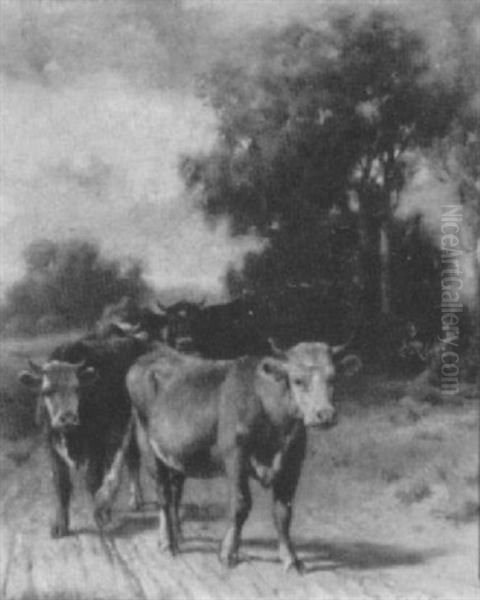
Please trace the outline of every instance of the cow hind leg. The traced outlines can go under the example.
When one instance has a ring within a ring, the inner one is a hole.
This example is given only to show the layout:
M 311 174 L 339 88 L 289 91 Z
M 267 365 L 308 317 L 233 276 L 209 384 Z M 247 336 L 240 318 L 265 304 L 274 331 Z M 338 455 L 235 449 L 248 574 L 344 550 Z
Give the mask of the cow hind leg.
M 116 429 L 112 430 L 107 438 L 105 452 L 99 458 L 102 464 L 102 470 L 100 476 L 100 483 L 92 487 L 91 492 L 94 497 L 94 517 L 100 529 L 111 521 L 113 503 L 119 491 L 121 483 L 121 475 L 122 469 L 130 448 L 133 443 L 133 431 L 134 423 L 130 418 L 125 431 L 123 434 Z M 105 453 L 105 459 L 101 460 L 104 455 Z
M 230 483 L 230 517 L 231 523 L 225 535 L 220 548 L 220 561 L 227 566 L 231 567 L 238 563 L 242 528 L 251 510 L 252 502 L 248 478 L 248 471 L 240 457 L 236 455 L 226 462 L 226 466 L 227 476 Z
M 177 554 L 179 550 L 172 517 L 174 512 L 174 509 L 170 470 L 160 459 L 156 459 L 156 481 L 157 497 L 159 505 L 159 536 L 158 543 L 160 551 L 169 553 L 173 555 Z
M 130 509 L 136 511 L 140 510 L 143 504 L 143 497 L 140 479 L 140 470 L 141 458 L 139 448 L 134 435 L 132 437 L 125 457 L 129 478 L 130 491 L 129 498 L 129 505 Z
M 51 460 L 52 475 L 55 497 L 55 512 L 53 521 L 51 525 L 50 533 L 52 538 L 59 538 L 68 535 L 69 525 L 69 507 L 72 489 L 72 484 L 68 467 L 65 463 L 56 453 L 53 449 L 50 450 Z

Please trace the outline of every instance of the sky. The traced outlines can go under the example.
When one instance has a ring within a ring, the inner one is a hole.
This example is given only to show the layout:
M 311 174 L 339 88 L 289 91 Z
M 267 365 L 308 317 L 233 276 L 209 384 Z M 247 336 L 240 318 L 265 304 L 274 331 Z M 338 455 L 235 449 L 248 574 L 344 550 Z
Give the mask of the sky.
M 177 172 L 178 159 L 185 154 L 208 150 L 215 143 L 217 132 L 216 116 L 193 93 L 195 75 L 227 52 L 241 52 L 246 34 L 256 27 L 279 27 L 294 19 L 320 23 L 329 7 L 353 4 L 342 0 L 184 0 L 106 0 L 100 1 L 0 0 L 0 292 L 23 275 L 23 248 L 37 238 L 62 239 L 80 236 L 98 241 L 105 256 L 117 258 L 134 257 L 142 260 L 149 281 L 158 287 L 194 285 L 222 295 L 222 279 L 229 265 L 240 267 L 246 252 L 261 249 L 262 243 L 253 236 L 232 239 L 226 220 L 214 228 L 206 224 L 185 189 Z M 407 1 L 377 0 L 363 3 L 364 8 L 381 5 L 397 6 L 425 27 L 433 46 L 450 43 L 445 17 L 448 0 L 413 4 Z
M 158 287 L 194 285 L 221 292 L 222 276 L 230 263 L 239 266 L 246 251 L 260 246 L 255 238 L 231 238 L 226 221 L 214 228 L 207 226 L 183 187 L 177 168 L 180 155 L 207 149 L 216 141 L 216 117 L 193 95 L 193 77 L 205 64 L 204 55 L 208 37 L 195 8 L 182 11 L 177 3 L 131 1 L 99 2 L 1 2 L 0 109 L 1 113 L 0 196 L 0 285 L 4 288 L 23 274 L 22 250 L 35 238 L 63 239 L 80 236 L 98 241 L 105 255 L 116 258 L 133 257 L 142 259 L 149 281 Z

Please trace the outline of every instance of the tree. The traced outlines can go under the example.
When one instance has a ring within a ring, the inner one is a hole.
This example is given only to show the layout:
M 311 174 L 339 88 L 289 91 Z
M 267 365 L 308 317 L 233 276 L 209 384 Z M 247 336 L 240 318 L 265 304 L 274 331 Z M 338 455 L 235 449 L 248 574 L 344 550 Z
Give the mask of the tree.
M 219 144 L 211 154 L 185 158 L 181 168 L 188 185 L 200 188 L 203 206 L 209 218 L 229 215 L 235 234 L 253 230 L 270 241 L 265 254 L 248 259 L 244 274 L 248 285 L 259 287 L 262 281 L 281 283 L 292 279 L 298 283 L 337 279 L 341 262 L 333 239 L 346 224 L 352 233 L 343 250 L 352 258 L 352 270 L 342 274 L 343 284 L 360 272 L 357 292 L 363 289 L 362 306 L 363 320 L 371 327 L 380 312 L 390 312 L 390 261 L 394 211 L 405 180 L 405 155 L 445 134 L 462 100 L 462 90 L 433 77 L 423 39 L 390 12 L 374 11 L 364 18 L 344 14 L 330 20 L 328 29 L 319 30 L 303 25 L 290 26 L 278 33 L 267 34 L 257 43 L 255 59 L 246 64 L 219 64 L 203 80 L 201 90 L 221 119 Z M 238 279 L 230 275 L 229 280 L 238 284 Z
M 391 244 L 395 225 L 393 215 L 398 205 L 400 192 L 405 183 L 406 155 L 416 149 L 431 145 L 433 140 L 446 134 L 462 100 L 461 90 L 451 85 L 447 86 L 440 80 L 433 79 L 424 42 L 418 33 L 406 29 L 398 18 L 385 12 L 375 11 L 364 21 L 358 22 L 350 17 L 338 19 L 335 26 L 341 38 L 337 87 L 345 90 L 352 103 L 350 118 L 358 118 L 358 129 L 361 133 L 361 146 L 356 167 L 350 175 L 350 180 L 359 197 L 367 296 L 365 302 L 367 322 L 373 322 L 379 313 L 387 314 L 391 311 L 390 274 Z
M 137 299 L 145 289 L 140 265 L 136 262 L 124 269 L 119 261 L 103 259 L 96 244 L 83 240 L 73 239 L 63 242 L 55 242 L 48 240 L 36 240 L 27 247 L 24 253 L 26 265 L 26 272 L 23 278 L 8 290 L 3 311 L 3 323 L 15 323 L 19 333 L 35 333 L 38 328 L 43 329 L 55 327 L 76 327 L 91 326 L 99 317 L 105 305 L 117 301 L 125 295 Z

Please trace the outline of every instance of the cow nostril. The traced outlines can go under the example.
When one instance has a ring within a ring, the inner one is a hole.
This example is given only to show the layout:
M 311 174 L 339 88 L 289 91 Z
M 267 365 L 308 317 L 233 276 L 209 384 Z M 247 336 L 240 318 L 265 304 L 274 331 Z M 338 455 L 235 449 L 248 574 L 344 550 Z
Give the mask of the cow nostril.
M 323 423 L 330 423 L 334 424 L 335 423 L 337 418 L 336 413 L 335 411 L 331 410 L 322 410 L 317 413 L 318 420 Z
M 78 425 L 78 416 L 74 413 L 65 413 L 60 417 L 60 421 L 62 425 Z

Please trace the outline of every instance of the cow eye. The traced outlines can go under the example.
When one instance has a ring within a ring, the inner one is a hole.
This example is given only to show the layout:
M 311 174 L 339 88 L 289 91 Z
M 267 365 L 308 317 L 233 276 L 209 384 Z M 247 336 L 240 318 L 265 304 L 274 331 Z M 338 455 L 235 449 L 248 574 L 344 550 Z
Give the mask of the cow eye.
M 303 379 L 299 378 L 295 378 L 293 382 L 295 386 L 300 387 L 305 387 L 305 383 Z

